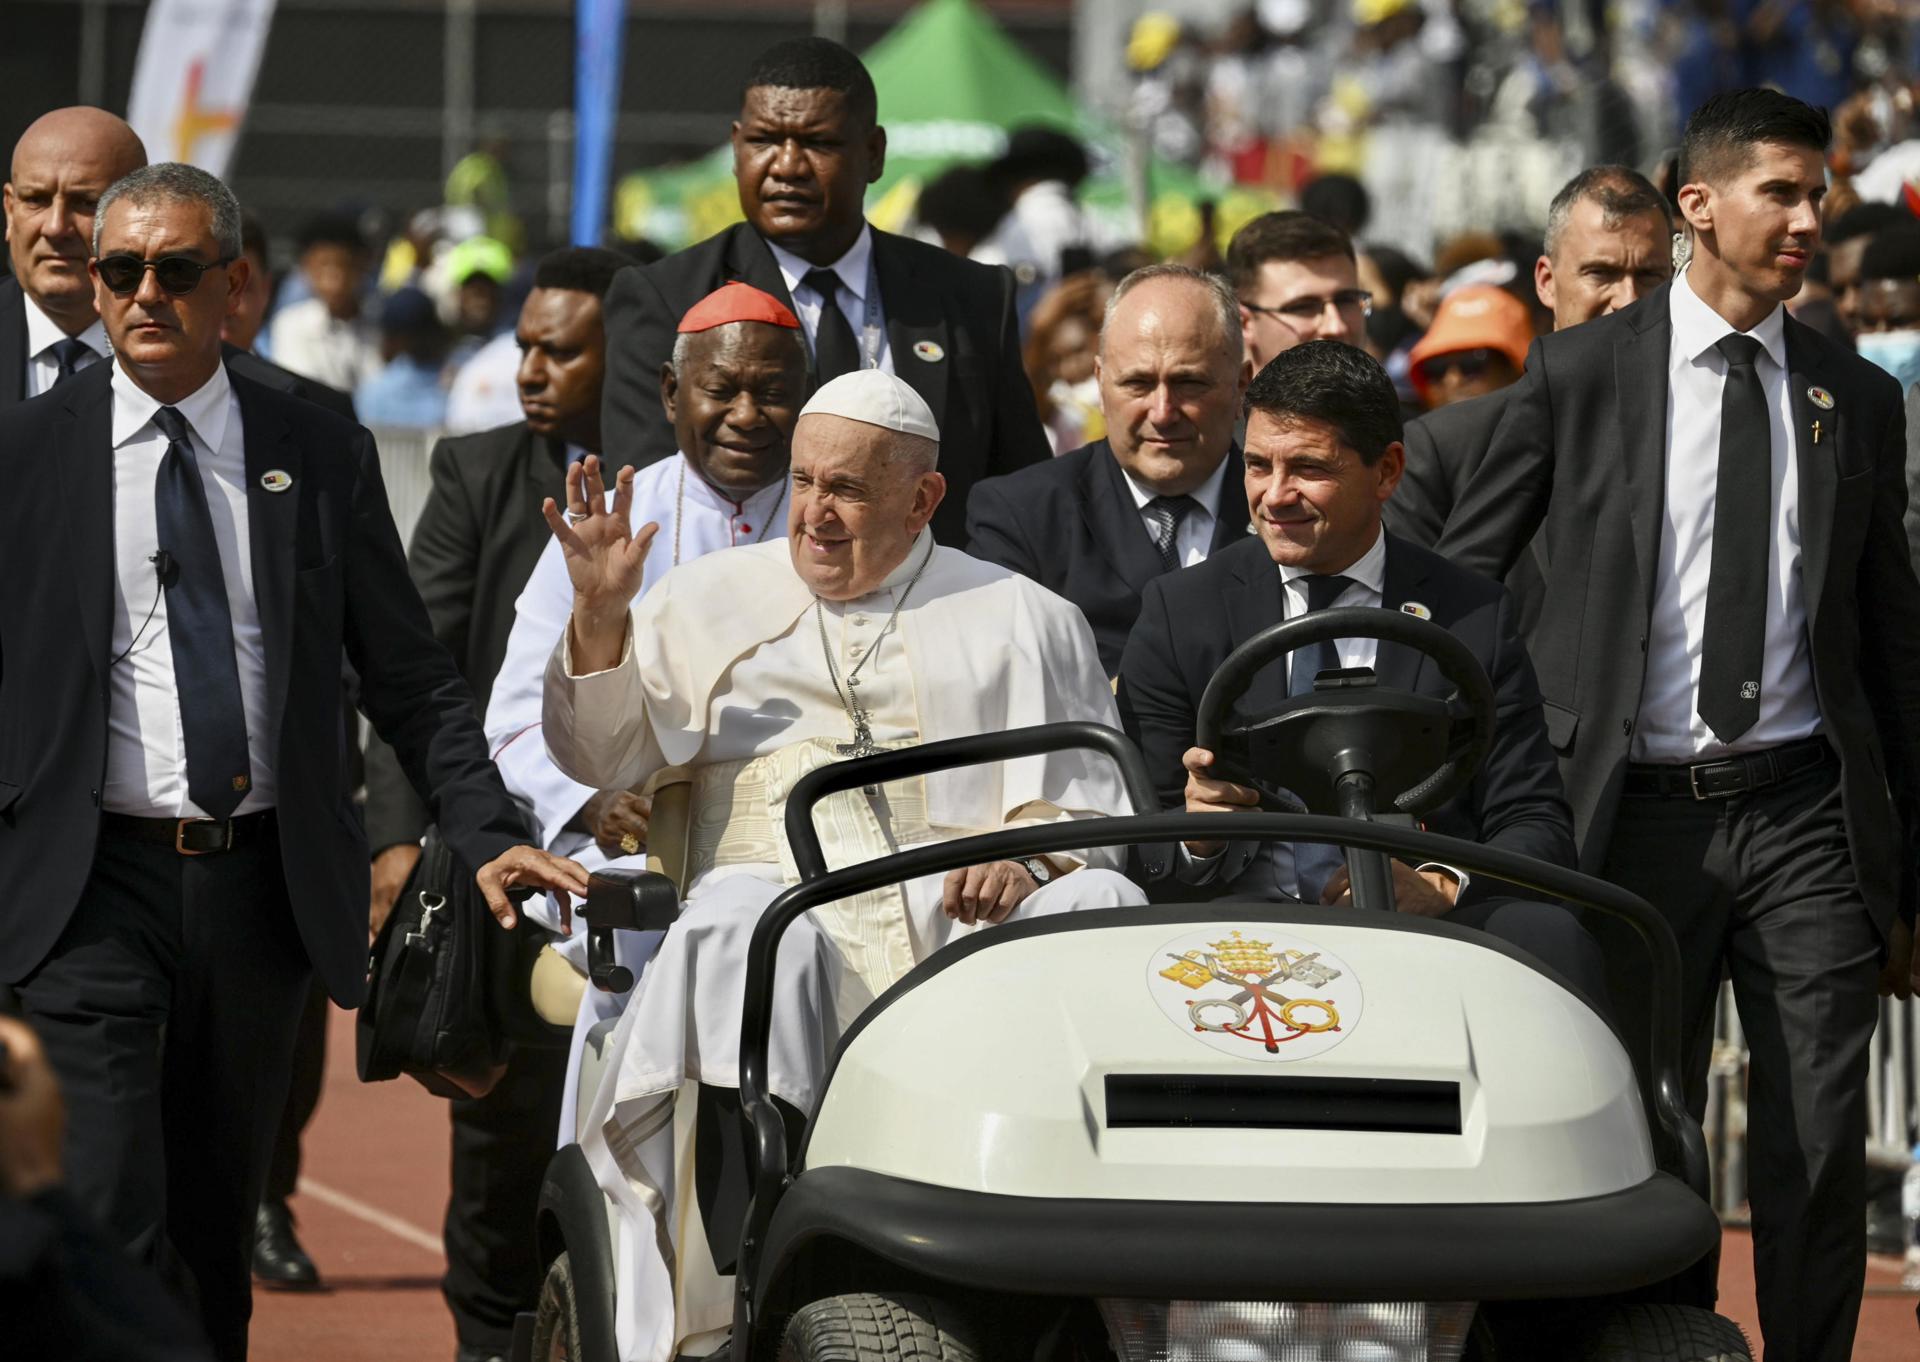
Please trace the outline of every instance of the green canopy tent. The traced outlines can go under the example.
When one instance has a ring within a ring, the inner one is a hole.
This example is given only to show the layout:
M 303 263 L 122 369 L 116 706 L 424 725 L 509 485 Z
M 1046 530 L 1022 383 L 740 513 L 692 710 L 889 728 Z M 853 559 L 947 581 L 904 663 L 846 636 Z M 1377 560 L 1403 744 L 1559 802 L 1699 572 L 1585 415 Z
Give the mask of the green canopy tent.
M 1047 124 L 1072 133 L 1088 145 L 1096 168 L 1081 192 L 1082 204 L 1122 239 L 1142 235 L 1126 181 L 1127 145 L 1119 130 L 1084 113 L 1054 76 L 1023 52 L 973 0 L 927 0 L 862 56 L 877 88 L 880 115 L 889 135 L 886 174 L 868 193 L 868 218 L 883 229 L 898 230 L 908 222 L 921 185 L 953 163 L 990 161 L 1003 151 L 1009 129 L 1025 124 Z M 614 216 L 620 232 L 675 247 L 705 238 L 741 218 L 732 178 L 730 149 L 724 145 L 694 163 L 632 173 L 620 182 Z M 1201 200 L 1217 200 L 1216 222 L 1225 233 L 1273 204 L 1268 197 L 1241 189 L 1221 191 L 1185 168 L 1154 160 L 1146 168 L 1148 211 L 1145 239 L 1161 255 L 1184 250 L 1198 238 Z

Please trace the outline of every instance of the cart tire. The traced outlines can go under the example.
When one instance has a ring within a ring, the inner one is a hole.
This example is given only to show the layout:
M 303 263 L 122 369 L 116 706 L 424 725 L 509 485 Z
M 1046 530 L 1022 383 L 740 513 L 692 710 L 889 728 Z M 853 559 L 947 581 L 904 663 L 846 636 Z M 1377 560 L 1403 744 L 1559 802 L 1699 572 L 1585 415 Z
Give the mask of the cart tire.
M 1739 1325 L 1713 1312 L 1695 1307 L 1666 1304 L 1636 1304 L 1610 1308 L 1580 1320 L 1568 1362 L 1750 1362 L 1752 1355 L 1747 1338 Z
M 563 1251 L 552 1263 L 543 1282 L 536 1306 L 532 1348 L 532 1362 L 583 1362 L 578 1309 L 570 1256 Z
M 983 1355 L 970 1322 L 954 1308 L 931 1297 L 902 1293 L 842 1295 L 812 1302 L 793 1315 L 783 1335 L 779 1356 L 782 1362 L 975 1362 Z

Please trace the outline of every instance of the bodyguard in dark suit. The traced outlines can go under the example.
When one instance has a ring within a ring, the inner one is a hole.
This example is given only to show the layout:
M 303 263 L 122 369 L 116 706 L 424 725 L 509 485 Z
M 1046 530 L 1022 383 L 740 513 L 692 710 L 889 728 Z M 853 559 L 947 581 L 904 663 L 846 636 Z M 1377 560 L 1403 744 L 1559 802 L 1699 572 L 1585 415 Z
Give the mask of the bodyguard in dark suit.
M 1257 375 L 1248 392 L 1243 481 L 1257 534 L 1191 568 L 1150 582 L 1121 666 L 1118 694 L 1123 721 L 1146 755 L 1164 804 L 1200 812 L 1256 806 L 1258 793 L 1212 776 L 1213 754 L 1195 747 L 1196 715 L 1206 684 L 1236 646 L 1284 619 L 1332 606 L 1411 609 L 1456 634 L 1481 659 L 1497 691 L 1498 719 L 1492 750 L 1468 791 L 1425 820 L 1431 829 L 1563 865 L 1574 861 L 1571 821 L 1542 719 L 1539 693 L 1504 590 L 1382 530 L 1379 510 L 1399 479 L 1403 458 L 1399 404 L 1390 378 L 1364 351 L 1325 339 L 1285 350 Z M 1507 887 L 1447 866 L 1394 863 L 1399 909 L 1484 928 L 1531 951 L 1597 1000 L 1605 997 L 1598 951 L 1567 912 L 1515 899 Z M 1187 843 L 1174 872 L 1179 882 L 1235 897 L 1336 902 L 1347 889 L 1343 857 L 1334 847 L 1247 843 Z M 1238 706 L 1249 717 L 1268 713 L 1289 695 L 1309 692 L 1320 670 L 1371 666 L 1383 686 L 1441 696 L 1453 689 L 1431 661 L 1404 647 L 1367 639 L 1325 644 L 1262 670 Z
M 102 196 L 94 273 L 116 360 L 0 414 L 0 477 L 13 493 L 0 511 L 0 538 L 21 560 L 59 565 L 45 589 L 0 595 L 0 980 L 15 985 L 69 1096 L 68 1175 L 78 1199 L 129 1249 L 188 1274 L 217 1356 L 246 1355 L 251 1227 L 295 1024 L 313 970 L 343 1005 L 360 1001 L 366 969 L 364 836 L 351 808 L 340 686 L 343 655 L 359 673 L 363 708 L 433 799 L 449 840 L 502 920 L 514 918 L 505 890 L 521 884 L 585 889 L 580 867 L 524 845 L 524 827 L 491 764 L 468 694 L 408 581 L 369 435 L 317 407 L 229 373 L 220 361 L 219 322 L 248 268 L 238 257 L 238 206 L 218 179 L 171 163 L 133 172 Z
M 1123 279 L 1110 300 L 1095 365 L 1108 438 L 975 487 L 968 503 L 968 552 L 1026 575 L 1079 606 L 1092 626 L 1106 672 L 1114 676 L 1146 583 L 1248 537 L 1232 434 L 1249 375 L 1242 349 L 1237 300 L 1222 282 L 1184 266 L 1146 266 Z
M 14 147 L 9 176 L 0 196 L 5 218 L 10 277 L 0 280 L 0 408 L 41 394 L 61 380 L 105 358 L 108 349 L 87 271 L 96 201 L 115 180 L 147 163 L 144 148 L 129 124 L 104 110 L 80 105 L 46 113 L 27 128 Z
M 1542 304 L 1552 311 L 1557 332 L 1628 307 L 1672 277 L 1671 223 L 1665 198 L 1644 176 L 1626 166 L 1602 165 L 1582 170 L 1559 191 L 1549 207 L 1543 250 L 1535 265 L 1534 288 Z M 1434 409 L 1406 426 L 1406 473 L 1385 511 L 1387 527 L 1395 534 L 1429 548 L 1437 544 L 1460 495 L 1479 468 L 1506 408 L 1511 387 Z M 1530 632 L 1542 607 L 1544 542 L 1537 536 L 1529 553 L 1522 555 L 1504 580 L 1517 605 L 1522 634 Z
M 474 694 L 476 719 L 483 714 L 516 617 L 515 603 L 551 535 L 540 509 L 545 498 L 563 493 L 570 454 L 599 453 L 605 353 L 601 300 L 626 259 L 605 249 L 568 248 L 541 259 L 515 330 L 523 354 L 517 381 L 526 419 L 508 427 L 439 441 L 431 455 L 432 486 L 409 544 L 408 565 L 438 638 L 453 656 Z M 545 1268 L 533 1233 L 540 1187 L 559 1130 L 567 1050 L 516 1047 L 499 1082 L 484 1096 L 449 1101 L 453 1131 L 450 1191 L 444 1227 L 448 1267 L 442 1288 L 455 1319 L 461 1362 L 511 1353 L 514 1315 L 534 1309 Z M 393 748 L 374 737 L 368 745 L 366 815 L 374 878 L 373 915 L 378 925 L 416 861 L 431 811 L 412 785 Z
M 1768 1359 L 1847 1358 L 1862 1294 L 1866 1055 L 1882 961 L 1907 972 L 1916 773 L 1920 773 L 1920 595 L 1906 545 L 1902 396 L 1893 380 L 1784 313 L 1819 242 L 1829 126 L 1825 113 L 1769 90 L 1718 95 L 1694 114 L 1683 142 L 1680 205 L 1692 238 L 1692 263 L 1674 283 L 1627 310 L 1537 341 L 1490 451 L 1453 512 L 1440 549 L 1460 563 L 1505 572 L 1543 525 L 1549 551 L 1543 614 L 1529 642 L 1573 804 L 1584 866 L 1643 894 L 1671 918 L 1685 957 L 1688 1095 L 1703 1110 L 1716 989 L 1729 972 L 1751 1052 L 1748 1134 L 1758 1300 Z
M 936 247 L 873 229 L 864 222 L 864 188 L 883 174 L 886 142 L 870 77 L 853 53 L 823 38 L 778 43 L 753 63 L 732 135 L 736 178 L 745 222 L 652 265 L 625 269 L 607 298 L 609 361 L 603 420 L 608 461 L 644 466 L 675 454 L 674 434 L 660 406 L 658 376 L 671 355 L 677 323 L 689 308 L 727 281 L 741 280 L 792 306 L 806 334 L 816 385 L 851 369 L 880 366 L 896 374 L 926 400 L 941 430 L 941 469 L 950 489 L 932 524 L 942 543 L 964 545 L 967 494 L 976 481 L 1048 458 L 1050 451 L 1022 365 L 1012 275 L 1004 269 L 967 262 Z

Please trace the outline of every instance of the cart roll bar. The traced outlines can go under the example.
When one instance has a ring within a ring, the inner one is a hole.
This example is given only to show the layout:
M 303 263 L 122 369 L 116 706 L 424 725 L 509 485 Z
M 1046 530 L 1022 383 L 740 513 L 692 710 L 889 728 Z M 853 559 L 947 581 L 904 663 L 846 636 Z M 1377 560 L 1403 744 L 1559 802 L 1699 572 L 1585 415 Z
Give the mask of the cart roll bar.
M 802 882 L 828 875 L 828 867 L 812 818 L 815 805 L 832 794 L 865 785 L 875 785 L 963 766 L 990 764 L 1044 753 L 1082 749 L 1106 754 L 1118 766 L 1130 800 L 1137 814 L 1159 810 L 1160 801 L 1139 748 L 1119 730 L 1095 722 L 1073 721 L 973 735 L 875 753 L 870 756 L 828 764 L 807 773 L 795 785 L 786 805 L 785 830 Z M 1158 877 L 1166 867 L 1149 863 L 1148 877 Z M 1061 850 L 1086 845 L 1068 842 Z
M 1671 927 L 1647 901 L 1605 881 L 1504 850 L 1420 830 L 1318 815 L 1263 813 L 1190 814 L 1185 812 L 1031 825 L 923 847 L 848 867 L 790 887 L 771 903 L 755 926 L 749 946 L 742 1017 L 739 1083 L 754 1183 L 743 1245 L 749 1254 L 762 1243 L 791 1166 L 785 1130 L 766 1088 L 776 951 L 780 937 L 798 917 L 819 905 L 917 877 L 979 864 L 1079 848 L 1173 842 L 1187 839 L 1321 842 L 1356 846 L 1416 861 L 1438 860 L 1621 919 L 1640 937 L 1652 967 L 1648 1053 L 1640 1057 L 1651 1079 L 1656 1154 L 1662 1167 L 1677 1174 L 1704 1199 L 1710 1194 L 1704 1137 L 1686 1108 L 1680 1074 L 1680 956 Z M 897 776 L 914 749 L 822 769 L 840 774 L 838 787 Z M 999 753 L 1014 733 L 990 735 L 977 741 Z M 750 1281 L 749 1260 L 743 1258 L 742 1282 Z

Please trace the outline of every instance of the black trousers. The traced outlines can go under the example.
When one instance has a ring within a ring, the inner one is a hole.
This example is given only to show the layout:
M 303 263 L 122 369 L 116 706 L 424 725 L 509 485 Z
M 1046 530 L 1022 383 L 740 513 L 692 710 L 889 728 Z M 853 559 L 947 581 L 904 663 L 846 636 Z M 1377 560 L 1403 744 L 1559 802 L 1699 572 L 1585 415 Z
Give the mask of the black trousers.
M 215 855 L 185 858 L 167 847 L 102 836 L 77 912 L 45 961 L 17 986 L 25 1012 L 42 1037 L 67 1103 L 66 1157 L 69 1189 L 115 1243 L 158 1266 L 192 1297 L 216 1356 L 228 1362 L 244 1360 L 251 1307 L 250 1249 L 272 1134 L 284 1102 L 293 1037 L 312 973 L 288 905 L 278 848 L 272 838 Z
M 449 1266 L 442 1285 L 461 1345 L 491 1353 L 509 1353 L 515 1314 L 535 1307 L 543 1274 L 534 1231 L 540 1188 L 557 1140 L 568 1055 L 565 1049 L 516 1048 L 499 1083 L 485 1097 L 455 1099 L 450 1103 L 452 1128 L 451 1187 L 443 1232 Z
M 1758 1306 L 1768 1362 L 1844 1362 L 1850 1355 L 1863 1292 L 1867 1057 L 1877 1013 L 1876 979 L 1883 947 L 1857 884 L 1846 837 L 1836 773 L 1831 766 L 1760 791 L 1717 801 L 1625 797 L 1619 809 L 1603 875 L 1659 907 L 1678 936 L 1683 966 L 1683 1078 L 1695 1117 L 1704 1115 L 1716 1001 L 1723 973 L 1730 976 L 1750 1053 L 1747 1136 Z M 1610 923 L 1595 925 L 1605 944 L 1622 1027 L 1635 1045 L 1645 1045 L 1648 997 L 1644 956 Z
M 309 986 L 306 1002 L 299 1019 L 291 1065 L 289 1090 L 273 1140 L 263 1197 L 266 1202 L 283 1204 L 295 1193 L 301 1164 L 301 1143 L 305 1128 L 315 1112 L 323 1086 L 326 1062 L 328 998 L 324 988 L 316 978 Z

